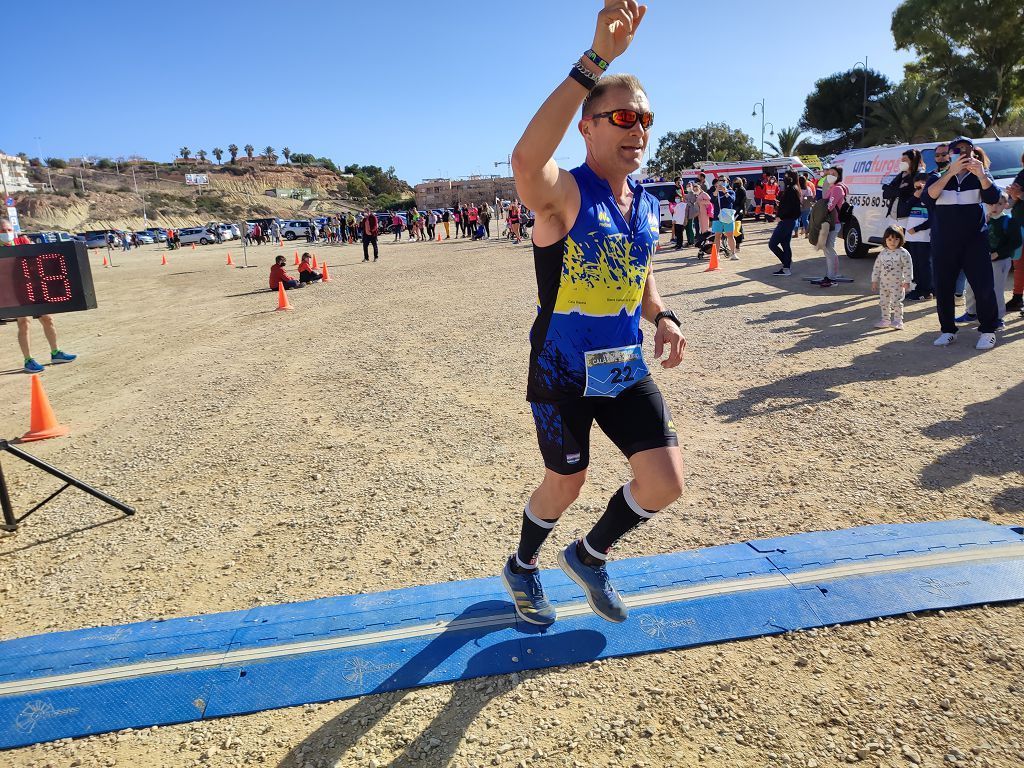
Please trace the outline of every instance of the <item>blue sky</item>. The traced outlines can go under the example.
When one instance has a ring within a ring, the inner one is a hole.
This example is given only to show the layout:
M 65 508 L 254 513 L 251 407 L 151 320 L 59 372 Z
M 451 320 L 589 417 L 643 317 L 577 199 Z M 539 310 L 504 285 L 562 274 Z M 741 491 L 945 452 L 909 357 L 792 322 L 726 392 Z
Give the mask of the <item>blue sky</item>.
M 600 0 L 517 0 L 513 2 L 390 3 L 308 2 L 291 4 L 232 0 L 143 3 L 99 0 L 88 4 L 14 3 L 6 9 L 7 80 L 14 99 L 0 133 L 0 150 L 38 155 L 38 136 L 44 156 L 143 156 L 168 162 L 184 144 L 194 150 L 250 144 L 326 156 L 338 162 L 391 166 L 412 185 L 427 177 L 507 172 L 493 163 L 506 158 L 535 110 L 591 41 Z M 897 0 L 859 0 L 855 12 L 844 10 L 842 24 L 819 2 L 703 2 L 652 0 L 632 48 L 613 64 L 613 71 L 631 71 L 644 81 L 657 117 L 651 147 L 663 133 L 722 120 L 760 140 L 760 117 L 751 117 L 752 105 L 764 97 L 766 117 L 777 128 L 795 124 L 814 80 L 863 61 L 897 81 L 910 54 L 894 51 L 889 23 Z M 583 143 L 574 129 L 556 154 L 564 168 L 583 160 Z

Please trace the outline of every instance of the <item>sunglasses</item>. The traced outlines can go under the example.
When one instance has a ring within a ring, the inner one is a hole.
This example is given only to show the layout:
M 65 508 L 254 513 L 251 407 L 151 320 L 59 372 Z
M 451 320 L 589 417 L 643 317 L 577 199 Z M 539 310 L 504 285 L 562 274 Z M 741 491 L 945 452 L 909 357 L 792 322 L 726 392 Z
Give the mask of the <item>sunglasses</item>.
M 618 109 L 616 110 L 599 113 L 584 118 L 585 120 L 603 118 L 607 118 L 611 124 L 624 129 L 631 129 L 639 122 L 645 130 L 650 129 L 654 121 L 654 112 L 641 112 L 629 109 Z

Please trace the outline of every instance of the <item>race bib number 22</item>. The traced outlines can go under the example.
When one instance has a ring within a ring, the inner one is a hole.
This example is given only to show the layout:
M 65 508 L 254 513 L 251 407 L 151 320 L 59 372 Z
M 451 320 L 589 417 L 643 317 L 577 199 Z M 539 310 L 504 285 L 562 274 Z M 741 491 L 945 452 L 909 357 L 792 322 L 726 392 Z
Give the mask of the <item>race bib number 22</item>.
M 640 380 L 648 374 L 648 369 L 643 359 L 640 345 L 585 352 L 586 374 L 586 384 L 584 396 L 593 397 L 614 397 Z

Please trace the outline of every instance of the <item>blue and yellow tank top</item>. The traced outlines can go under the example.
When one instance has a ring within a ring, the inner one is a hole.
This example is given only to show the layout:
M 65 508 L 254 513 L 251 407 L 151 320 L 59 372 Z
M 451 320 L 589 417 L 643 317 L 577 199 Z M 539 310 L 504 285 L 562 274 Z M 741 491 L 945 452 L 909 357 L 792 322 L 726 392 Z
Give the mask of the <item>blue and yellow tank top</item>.
M 531 355 L 527 399 L 532 402 L 555 402 L 586 395 L 613 396 L 647 374 L 639 348 L 643 338 L 640 328 L 642 296 L 659 238 L 660 214 L 658 201 L 635 182 L 628 180 L 634 196 L 628 222 L 623 216 L 607 182 L 585 164 L 571 170 L 580 190 L 581 204 L 578 216 L 564 239 L 546 248 L 533 247 L 538 288 L 538 315 L 531 330 Z

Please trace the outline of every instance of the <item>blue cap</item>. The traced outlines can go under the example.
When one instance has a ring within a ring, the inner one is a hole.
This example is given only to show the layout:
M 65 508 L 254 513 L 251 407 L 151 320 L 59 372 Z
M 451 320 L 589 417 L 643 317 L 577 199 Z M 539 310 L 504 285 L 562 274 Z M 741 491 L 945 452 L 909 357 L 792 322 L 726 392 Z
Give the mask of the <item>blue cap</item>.
M 971 138 L 963 136 L 960 136 L 949 142 L 947 146 L 959 143 L 965 143 L 973 147 L 975 144 Z

